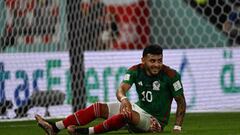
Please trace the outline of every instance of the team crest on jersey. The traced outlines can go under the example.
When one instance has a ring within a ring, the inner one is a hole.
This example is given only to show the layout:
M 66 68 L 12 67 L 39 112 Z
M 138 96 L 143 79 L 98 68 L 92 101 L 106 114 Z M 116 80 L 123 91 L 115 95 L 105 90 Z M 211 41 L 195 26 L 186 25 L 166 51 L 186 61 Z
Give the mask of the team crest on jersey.
M 153 90 L 155 90 L 159 91 L 160 89 L 160 82 L 158 81 L 154 81 L 153 84 Z

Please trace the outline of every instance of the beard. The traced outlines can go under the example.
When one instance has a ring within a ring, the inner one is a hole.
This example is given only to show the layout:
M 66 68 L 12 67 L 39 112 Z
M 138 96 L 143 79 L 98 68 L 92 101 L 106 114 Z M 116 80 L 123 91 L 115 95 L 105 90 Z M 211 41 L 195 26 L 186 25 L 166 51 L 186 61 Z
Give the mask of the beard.
M 155 76 L 159 74 L 160 73 L 160 69 L 162 68 L 154 67 L 145 67 L 147 74 L 151 76 Z

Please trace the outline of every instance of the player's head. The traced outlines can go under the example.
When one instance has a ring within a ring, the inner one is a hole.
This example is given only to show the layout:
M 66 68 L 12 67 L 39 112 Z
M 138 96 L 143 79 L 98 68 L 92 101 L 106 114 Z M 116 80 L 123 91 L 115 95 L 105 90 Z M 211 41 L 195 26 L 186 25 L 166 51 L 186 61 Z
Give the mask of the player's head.
M 163 49 L 159 46 L 161 45 L 151 45 L 147 46 L 143 51 L 142 58 L 142 63 L 144 66 L 147 74 L 151 76 L 156 75 L 159 73 L 163 64 L 162 61 L 163 63 Z

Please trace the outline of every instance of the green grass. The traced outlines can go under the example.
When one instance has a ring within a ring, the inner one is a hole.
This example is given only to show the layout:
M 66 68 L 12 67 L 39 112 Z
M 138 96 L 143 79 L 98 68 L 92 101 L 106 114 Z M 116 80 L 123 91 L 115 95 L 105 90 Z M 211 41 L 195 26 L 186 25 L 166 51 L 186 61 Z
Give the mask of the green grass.
M 187 113 L 184 122 L 182 135 L 240 135 L 240 112 L 236 113 Z M 20 122 L 0 122 L 0 134 L 3 135 L 44 135 L 44 134 L 43 130 L 38 127 L 35 121 L 22 121 Z M 169 124 L 165 129 L 164 133 L 161 133 L 161 135 L 168 135 L 172 134 L 171 132 L 174 122 L 174 115 L 171 115 Z M 123 135 L 128 134 L 127 130 L 117 130 L 119 131 L 115 131 L 107 133 L 107 134 L 118 135 Z M 67 135 L 67 134 L 66 130 L 59 132 L 59 135 Z M 88 125 L 92 125 L 96 124 L 102 120 L 97 120 L 93 122 Z

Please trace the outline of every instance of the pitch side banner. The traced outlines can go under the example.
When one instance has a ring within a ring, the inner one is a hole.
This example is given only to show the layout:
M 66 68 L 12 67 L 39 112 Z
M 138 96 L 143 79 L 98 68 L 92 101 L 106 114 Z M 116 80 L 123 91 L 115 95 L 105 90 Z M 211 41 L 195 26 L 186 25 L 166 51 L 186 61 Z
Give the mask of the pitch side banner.
M 19 114 L 15 112 L 21 108 L 27 109 L 24 116 L 19 116 L 22 117 L 28 116 L 28 117 L 33 119 L 34 114 L 38 113 L 44 116 L 47 110 L 46 105 L 50 105 L 49 106 L 48 110 L 51 116 L 64 116 L 71 113 L 71 96 L 70 84 L 71 86 L 69 69 L 70 65 L 69 60 L 69 56 L 67 52 L 56 52 L 52 53 L 18 53 L 0 54 L 0 103 L 3 103 L 4 101 L 8 101 L 12 102 L 13 106 L 12 108 L 8 109 L 6 113 L 1 115 L 2 118 L 12 118 Z M 45 94 L 38 95 L 34 95 L 33 92 L 45 92 Z M 51 105 L 54 101 L 60 101 L 55 105 Z M 61 96 L 55 96 L 57 95 L 63 95 Z
M 188 108 L 187 112 L 201 112 L 205 111 L 209 112 L 216 111 L 240 111 L 240 48 L 233 49 L 195 49 L 173 50 L 164 50 L 164 63 L 177 70 L 182 76 L 182 80 L 184 87 Z M 64 99 L 60 98 L 55 100 L 63 100 L 61 104 L 49 106 L 48 110 L 51 116 L 56 117 L 61 116 L 65 116 L 72 113 L 71 104 L 71 85 L 69 69 L 70 65 L 69 60 L 69 56 L 67 52 L 60 52 L 58 53 L 26 53 L 0 54 L 0 99 L 1 103 L 7 100 L 13 102 L 13 107 L 7 110 L 7 113 L 1 116 L 3 118 L 12 118 L 16 116 L 15 110 L 22 106 L 27 104 L 29 99 L 33 99 L 33 91 L 56 91 L 65 95 Z M 109 102 L 116 101 L 115 93 L 117 88 L 123 77 L 125 72 L 130 66 L 141 62 L 141 51 L 114 51 L 110 52 L 85 52 L 85 81 L 88 99 L 87 100 L 89 104 L 99 101 Z M 43 115 L 46 113 L 46 108 L 34 104 L 26 113 L 29 118 L 32 118 L 35 113 L 39 113 Z M 135 92 L 135 87 L 133 87 L 128 94 L 129 99 L 133 102 L 137 100 L 137 96 Z M 42 97 L 42 100 L 37 101 L 47 103 L 50 99 Z M 175 101 L 171 111 L 175 111 L 176 108 Z

